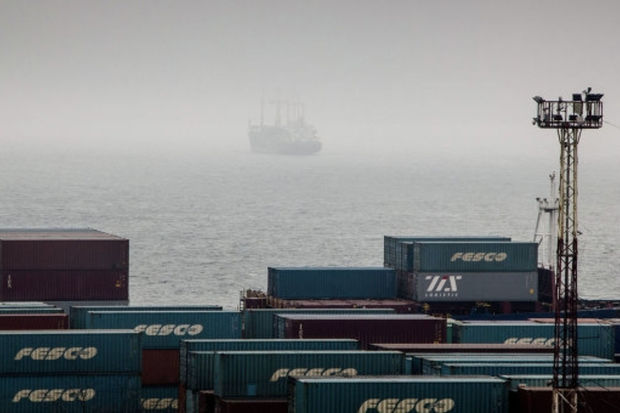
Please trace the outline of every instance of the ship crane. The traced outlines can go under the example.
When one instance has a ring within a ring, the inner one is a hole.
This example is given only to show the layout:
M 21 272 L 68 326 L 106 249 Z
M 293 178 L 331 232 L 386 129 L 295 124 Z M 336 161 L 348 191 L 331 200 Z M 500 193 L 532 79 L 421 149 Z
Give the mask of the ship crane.
M 578 334 L 577 315 L 578 293 L 577 287 L 578 273 L 578 210 L 577 206 L 578 182 L 578 146 L 582 129 L 600 129 L 603 124 L 603 111 L 602 94 L 593 94 L 590 87 L 581 93 L 572 94 L 572 100 L 546 100 L 539 96 L 533 98 L 537 105 L 537 113 L 532 123 L 544 129 L 556 129 L 560 147 L 560 157 L 558 226 L 555 281 L 555 322 L 552 413 L 578 413 Z

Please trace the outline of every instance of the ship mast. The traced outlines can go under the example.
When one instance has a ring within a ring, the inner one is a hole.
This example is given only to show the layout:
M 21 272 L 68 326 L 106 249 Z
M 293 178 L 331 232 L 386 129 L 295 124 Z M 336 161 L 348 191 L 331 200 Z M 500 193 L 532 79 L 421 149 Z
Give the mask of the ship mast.
M 597 129 L 603 126 L 603 115 L 602 94 L 592 94 L 590 87 L 582 93 L 572 94 L 572 100 L 565 101 L 561 97 L 554 101 L 549 101 L 537 96 L 533 98 L 537 104 L 537 115 L 532 122 L 541 128 L 556 129 L 560 147 L 559 206 L 558 217 L 557 264 L 555 278 L 555 328 L 552 409 L 552 413 L 578 413 L 578 331 L 577 314 L 578 292 L 577 288 L 578 272 L 578 219 L 577 199 L 578 189 L 578 162 L 577 149 L 583 129 Z

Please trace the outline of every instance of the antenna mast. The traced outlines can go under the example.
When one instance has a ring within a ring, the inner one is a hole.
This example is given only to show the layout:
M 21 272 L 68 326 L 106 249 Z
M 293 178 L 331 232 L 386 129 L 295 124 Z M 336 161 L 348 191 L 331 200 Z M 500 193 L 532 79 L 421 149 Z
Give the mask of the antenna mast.
M 556 129 L 560 145 L 559 207 L 558 220 L 557 261 L 555 277 L 555 328 L 552 413 L 578 413 L 578 332 L 577 315 L 578 293 L 577 287 L 578 257 L 577 225 L 578 211 L 577 207 L 578 181 L 577 167 L 578 163 L 577 148 L 583 129 L 597 129 L 603 126 L 603 105 L 601 101 L 603 94 L 592 94 L 589 88 L 582 92 L 572 95 L 572 100 L 566 101 L 561 98 L 549 101 L 537 96 L 533 98 L 537 105 L 537 115 L 533 120 L 533 124 L 545 129 Z

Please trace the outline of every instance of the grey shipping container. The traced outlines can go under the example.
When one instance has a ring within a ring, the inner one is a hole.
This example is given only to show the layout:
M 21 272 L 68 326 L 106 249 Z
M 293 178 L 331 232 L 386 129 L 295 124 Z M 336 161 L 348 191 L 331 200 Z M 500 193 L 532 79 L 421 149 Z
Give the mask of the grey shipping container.
M 268 295 L 284 299 L 388 299 L 396 297 L 396 275 L 393 269 L 378 267 L 269 267 L 268 272 Z
M 395 311 L 390 308 L 374 309 L 376 308 L 367 309 L 363 308 L 343 309 L 284 309 L 280 308 L 272 309 L 246 309 L 243 313 L 243 321 L 244 329 L 243 334 L 244 338 L 273 338 L 277 337 L 277 327 L 275 324 L 274 315 L 277 314 L 391 314 Z
M 500 375 L 545 374 L 553 374 L 553 363 L 445 363 L 437 373 L 443 375 L 479 375 L 479 374 L 496 376 Z M 620 375 L 620 364 L 608 363 L 581 363 L 579 366 L 579 375 Z
M 194 357 L 191 368 L 195 370 L 197 375 L 209 381 L 187 387 L 194 389 L 212 389 L 214 351 L 265 351 L 288 350 L 350 350 L 359 350 L 358 340 L 348 339 L 307 339 L 303 340 L 295 339 L 263 339 L 207 340 L 182 340 L 180 346 L 180 384 L 187 384 L 187 370 L 189 365 L 188 354 L 192 352 L 201 352 Z
M 517 344 L 539 344 L 552 346 L 554 342 L 554 323 L 542 323 L 523 321 L 516 322 L 466 322 L 454 324 L 453 329 L 455 341 L 462 343 L 494 343 Z M 613 326 L 606 324 L 579 324 L 578 329 L 578 350 L 580 355 L 590 355 L 610 359 L 614 358 L 614 331 Z
M 332 376 L 337 375 L 350 377 L 360 375 L 389 375 L 402 374 L 404 370 L 404 355 L 399 352 L 330 351 L 279 351 L 267 352 L 258 351 L 254 352 L 217 352 L 215 357 L 214 370 L 214 390 L 216 395 L 222 397 L 285 397 L 287 390 L 287 379 L 290 375 L 299 376 Z
M 85 328 L 86 316 L 89 311 L 96 311 L 100 312 L 113 311 L 136 311 L 140 312 L 145 311 L 215 311 L 222 310 L 222 306 L 212 305 L 192 305 L 170 306 L 129 306 L 107 305 L 72 305 L 69 312 L 70 322 L 70 328 Z
M 493 236 L 409 236 L 384 236 L 384 266 L 392 268 L 408 268 L 400 264 L 404 259 L 406 263 L 406 258 L 401 255 L 400 243 L 408 243 L 428 241 L 453 242 L 461 241 L 464 242 L 482 242 L 486 241 L 501 242 L 507 242 L 511 241 L 511 237 Z
M 129 241 L 124 238 L 91 229 L 0 229 L 0 269 L 5 270 L 127 270 L 129 266 Z
M 538 244 L 531 242 L 425 242 L 411 243 L 413 251 L 413 260 L 411 268 L 405 268 L 411 272 L 485 272 L 489 271 L 494 272 L 509 271 L 507 272 L 537 271 L 537 260 Z
M 140 410 L 140 375 L 85 375 L 7 376 L 0 379 L 0 412 L 22 413 L 58 412 L 69 413 L 98 412 L 111 412 L 134 413 Z
M 135 311 L 99 312 L 88 312 L 86 319 L 86 328 L 127 328 L 144 333 L 142 340 L 143 348 L 152 349 L 178 348 L 180 340 L 190 338 L 240 338 L 241 325 L 239 312 L 227 311 Z
M 176 413 L 178 410 L 178 386 L 143 386 L 141 392 L 141 405 L 143 413 L 155 412 L 160 413 Z
M 499 377 L 508 381 L 510 391 L 516 391 L 519 385 L 523 385 L 531 387 L 550 387 L 552 384 L 553 376 L 548 374 L 549 375 L 501 375 Z M 620 375 L 583 375 L 579 374 L 579 386 L 582 387 L 588 386 L 605 388 L 608 387 L 620 387 Z
M 36 330 L 34 331 L 0 331 L 0 374 L 26 374 L 61 373 L 141 373 L 141 349 L 140 334 L 130 330 Z
M 362 349 L 366 349 L 369 344 L 384 342 L 395 343 L 399 342 L 418 343 L 424 343 L 445 342 L 446 334 L 446 319 L 424 315 L 405 315 L 397 314 L 375 315 L 355 315 L 351 314 L 333 315 L 301 315 L 291 314 L 285 316 L 284 338 L 353 338 L 359 340 Z
M 410 376 L 408 377 L 360 377 L 343 379 L 337 378 L 296 378 L 289 388 L 289 400 L 293 400 L 289 406 L 289 413 L 340 413 L 345 412 L 374 413 L 379 411 L 400 412 L 411 412 L 508 413 L 508 388 L 505 380 L 492 377 L 446 377 Z
M 538 272 L 533 270 L 528 272 L 470 272 L 448 273 L 443 272 L 421 273 L 411 273 L 401 274 L 401 277 L 406 277 L 407 283 L 407 288 L 401 296 L 421 302 L 506 301 L 532 302 L 538 300 Z

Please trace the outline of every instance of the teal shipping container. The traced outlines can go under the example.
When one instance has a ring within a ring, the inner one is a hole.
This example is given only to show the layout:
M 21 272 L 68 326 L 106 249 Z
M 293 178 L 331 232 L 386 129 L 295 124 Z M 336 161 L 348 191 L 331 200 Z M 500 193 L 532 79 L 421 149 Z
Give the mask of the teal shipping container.
M 239 339 L 237 340 L 182 340 L 180 346 L 180 362 L 179 367 L 181 384 L 188 384 L 187 388 L 191 389 L 208 390 L 213 389 L 213 365 L 216 351 L 267 351 L 300 350 L 306 351 L 315 350 L 331 351 L 338 350 L 359 350 L 358 340 L 347 339 Z M 188 383 L 188 370 L 192 371 L 192 376 L 197 378 L 197 382 Z
M 22 330 L 18 331 L 0 331 L 0 374 L 33 374 L 82 373 L 86 374 L 109 373 L 128 373 L 139 374 L 141 370 L 141 334 L 130 330 Z
M 268 272 L 268 295 L 283 299 L 389 299 L 396 298 L 396 274 L 393 269 L 378 267 L 269 267 Z
M 289 376 L 340 376 L 351 377 L 361 375 L 394 375 L 403 373 L 405 365 L 404 354 L 399 352 L 332 351 L 285 351 L 257 352 L 219 352 L 215 354 L 214 373 L 214 390 L 216 395 L 222 397 L 285 397 L 287 393 L 287 380 Z
M 126 311 L 136 311 L 140 312 L 147 311 L 215 311 L 222 310 L 222 306 L 212 305 L 192 305 L 170 306 L 133 306 L 105 305 L 81 305 L 77 306 L 71 306 L 69 312 L 70 324 L 70 328 L 75 329 L 85 328 L 86 316 L 89 311 L 107 312 Z
M 60 313 L 64 313 L 63 309 L 52 306 L 46 307 L 27 307 L 0 307 L 0 314 L 28 314 L 32 313 L 39 314 Z
M 395 313 L 394 309 L 389 308 L 385 309 L 366 309 L 362 308 L 358 309 L 271 309 L 246 309 L 243 313 L 243 337 L 256 339 L 277 338 L 277 328 L 274 317 L 275 314 L 390 314 Z
M 492 355 L 472 354 L 464 356 L 462 355 L 451 356 L 453 355 L 442 355 L 424 356 L 412 355 L 412 368 L 416 367 L 412 374 L 436 375 L 440 373 L 442 364 L 457 363 L 483 363 L 481 364 L 496 363 L 508 364 L 515 363 L 553 363 L 553 354 L 512 354 Z M 592 356 L 579 356 L 579 363 L 611 363 L 611 360 L 601 358 Z
M 437 236 L 384 236 L 384 266 L 392 268 L 402 268 L 402 260 L 406 258 L 401 255 L 400 243 L 408 243 L 428 241 L 453 242 L 461 241 L 464 242 L 482 242 L 486 241 L 501 242 L 507 242 L 511 241 L 511 237 L 491 236 L 449 236 L 445 237 Z
M 446 363 L 441 366 L 440 375 L 491 375 L 495 376 L 502 375 L 522 375 L 543 374 L 548 375 L 553 373 L 553 363 Z M 583 363 L 579 365 L 579 375 L 620 375 L 620 364 L 610 363 Z
M 510 272 L 537 271 L 538 243 L 528 242 L 437 242 L 426 241 L 407 244 L 407 248 L 412 248 L 411 265 L 407 261 L 406 268 L 401 269 L 410 272 L 499 272 L 503 271 Z
M 465 343 L 494 343 L 517 344 L 539 344 L 553 346 L 554 340 L 554 323 L 541 323 L 530 321 L 509 322 L 464 322 L 453 325 L 453 336 L 456 342 Z M 614 328 L 609 324 L 603 323 L 599 324 L 579 324 L 578 329 L 578 350 L 580 355 L 590 355 L 613 360 L 615 340 Z
M 400 377 L 360 377 L 343 379 L 339 378 L 297 378 L 289 387 L 289 413 L 342 413 L 346 412 L 369 413 L 385 412 L 434 413 L 508 413 L 508 388 L 505 380 L 492 377 L 450 377 L 402 376 Z
M 0 381 L 0 412 L 21 413 L 61 412 L 66 413 L 104 412 L 134 413 L 140 411 L 140 375 L 88 375 L 4 376 Z
M 140 403 L 142 408 L 141 413 L 178 413 L 178 392 L 179 390 L 177 386 L 144 386 L 141 391 L 141 398 Z
M 143 333 L 142 342 L 143 349 L 156 349 L 179 348 L 181 339 L 196 338 L 227 338 L 231 339 L 240 338 L 241 324 L 240 313 L 231 311 L 132 311 L 102 312 L 92 311 L 87 313 L 86 322 L 86 328 L 103 329 L 126 328 Z

